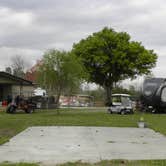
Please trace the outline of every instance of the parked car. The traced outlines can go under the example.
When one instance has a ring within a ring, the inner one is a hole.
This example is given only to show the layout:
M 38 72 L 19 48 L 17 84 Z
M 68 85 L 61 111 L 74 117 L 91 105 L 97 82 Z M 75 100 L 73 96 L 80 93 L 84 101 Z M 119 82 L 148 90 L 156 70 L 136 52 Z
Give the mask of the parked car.
M 129 114 L 127 113 L 131 114 L 134 113 L 132 105 L 132 102 L 130 98 L 130 95 L 126 94 L 113 94 L 112 97 L 112 103 L 108 108 L 108 112 L 112 114 L 112 113 L 116 113 L 124 115 L 125 114 Z

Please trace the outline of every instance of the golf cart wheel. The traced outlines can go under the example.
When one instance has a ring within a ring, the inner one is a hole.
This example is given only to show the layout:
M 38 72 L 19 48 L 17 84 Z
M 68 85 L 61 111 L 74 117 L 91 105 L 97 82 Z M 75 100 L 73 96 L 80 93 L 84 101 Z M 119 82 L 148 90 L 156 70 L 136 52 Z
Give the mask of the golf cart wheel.
M 112 114 L 112 110 L 110 109 L 108 109 L 108 113 Z
M 120 114 L 123 115 L 127 114 L 126 113 L 126 111 L 125 110 L 121 110 Z

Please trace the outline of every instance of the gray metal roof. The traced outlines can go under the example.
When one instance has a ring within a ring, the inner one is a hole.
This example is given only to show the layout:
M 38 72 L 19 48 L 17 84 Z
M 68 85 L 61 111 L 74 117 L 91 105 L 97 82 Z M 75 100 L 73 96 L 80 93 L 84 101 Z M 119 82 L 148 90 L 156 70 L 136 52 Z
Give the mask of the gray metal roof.
M 33 85 L 33 82 L 30 81 L 22 78 L 20 77 L 15 76 L 11 74 L 1 71 L 0 72 L 0 79 L 1 77 L 6 78 L 13 81 L 17 82 L 18 84 L 27 85 Z

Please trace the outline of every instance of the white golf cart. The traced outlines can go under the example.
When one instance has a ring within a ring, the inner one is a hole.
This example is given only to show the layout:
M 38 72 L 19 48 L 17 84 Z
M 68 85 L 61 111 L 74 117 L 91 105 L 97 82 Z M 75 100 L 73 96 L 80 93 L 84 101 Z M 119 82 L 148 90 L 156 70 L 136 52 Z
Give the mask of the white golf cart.
M 109 105 L 108 112 L 112 114 L 112 113 L 116 113 L 124 115 L 125 114 L 131 114 L 135 113 L 133 111 L 132 102 L 130 98 L 130 95 L 126 94 L 113 94 L 112 97 L 112 104 L 110 107 Z

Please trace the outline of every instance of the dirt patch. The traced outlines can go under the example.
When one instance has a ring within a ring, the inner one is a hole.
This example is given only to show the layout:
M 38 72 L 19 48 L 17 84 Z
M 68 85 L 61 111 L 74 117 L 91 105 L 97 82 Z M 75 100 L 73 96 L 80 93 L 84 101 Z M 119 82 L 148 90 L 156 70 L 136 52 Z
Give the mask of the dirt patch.
M 9 140 L 12 136 L 16 135 L 16 131 L 12 129 L 6 128 L 8 129 L 0 129 L 0 145 L 1 145 L 9 141 Z
M 6 136 L 10 137 L 14 135 L 15 135 L 16 131 L 15 133 L 15 130 L 11 129 L 7 128 L 9 129 L 0 129 L 0 138 Z

